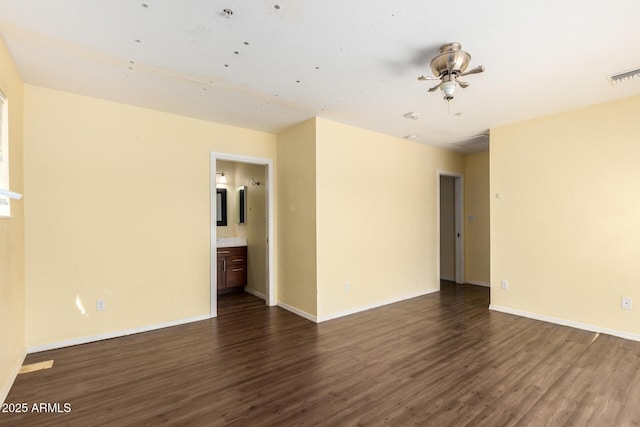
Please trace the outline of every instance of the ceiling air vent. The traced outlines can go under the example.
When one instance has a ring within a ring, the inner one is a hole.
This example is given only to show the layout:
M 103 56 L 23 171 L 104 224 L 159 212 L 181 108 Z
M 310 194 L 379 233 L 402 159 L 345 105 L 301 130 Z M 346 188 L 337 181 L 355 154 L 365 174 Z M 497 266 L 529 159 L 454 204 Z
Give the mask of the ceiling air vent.
M 607 76 L 607 78 L 613 87 L 614 86 L 621 83 L 630 81 L 640 77 L 640 68 L 614 74 Z
M 487 144 L 489 141 L 489 133 L 487 130 L 486 132 L 461 140 L 453 141 L 448 143 L 461 147 L 467 147 L 474 146 L 482 144 Z

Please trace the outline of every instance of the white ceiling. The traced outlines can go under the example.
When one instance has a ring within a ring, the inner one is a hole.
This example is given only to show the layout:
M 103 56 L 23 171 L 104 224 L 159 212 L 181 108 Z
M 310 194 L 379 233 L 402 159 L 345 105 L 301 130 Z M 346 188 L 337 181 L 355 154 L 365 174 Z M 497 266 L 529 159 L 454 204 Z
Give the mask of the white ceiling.
M 605 75 L 640 67 L 640 0 L 484 0 L 460 0 L 453 2 L 417 0 L 322 0 L 0 0 L 0 31 L 24 79 L 28 83 L 189 116 L 274 133 L 313 116 L 317 116 L 401 138 L 413 134 L 418 142 L 465 152 L 486 148 L 484 143 L 461 147 L 451 143 L 475 137 L 494 127 L 583 106 L 640 94 L 640 79 L 612 88 Z M 471 87 L 457 90 L 449 109 L 439 93 L 426 92 L 434 83 L 417 81 L 419 74 L 431 74 L 428 65 L 441 44 L 457 40 L 472 57 L 470 67 L 485 65 L 486 73 L 465 77 Z M 409 111 L 421 114 L 417 121 L 404 117 Z M 233 10 L 229 18 L 222 12 L 225 8 Z

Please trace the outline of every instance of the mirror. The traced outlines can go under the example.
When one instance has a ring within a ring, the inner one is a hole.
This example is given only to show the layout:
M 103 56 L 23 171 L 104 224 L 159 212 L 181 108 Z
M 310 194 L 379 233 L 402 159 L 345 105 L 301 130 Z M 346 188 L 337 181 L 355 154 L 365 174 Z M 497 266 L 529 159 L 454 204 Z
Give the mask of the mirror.
M 246 224 L 246 202 L 247 186 L 242 186 L 237 188 L 237 222 L 240 224 Z
M 217 226 L 227 226 L 227 189 L 217 188 L 216 191 L 216 214 Z

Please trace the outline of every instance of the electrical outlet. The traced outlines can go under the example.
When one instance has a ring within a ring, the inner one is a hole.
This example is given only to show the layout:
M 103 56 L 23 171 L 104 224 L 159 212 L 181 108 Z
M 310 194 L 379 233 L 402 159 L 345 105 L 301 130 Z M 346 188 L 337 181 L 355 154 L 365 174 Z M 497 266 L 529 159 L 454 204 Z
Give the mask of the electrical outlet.
M 99 311 L 104 311 L 106 307 L 106 304 L 104 299 L 100 299 L 96 300 L 96 310 Z
M 349 282 L 345 282 L 344 287 L 345 291 L 349 291 L 350 289 L 350 284 Z
M 621 308 L 627 310 L 631 310 L 632 308 L 632 298 L 628 297 L 622 297 L 621 300 Z
M 501 288 L 505 290 L 507 290 L 509 289 L 509 285 L 508 280 L 501 280 Z

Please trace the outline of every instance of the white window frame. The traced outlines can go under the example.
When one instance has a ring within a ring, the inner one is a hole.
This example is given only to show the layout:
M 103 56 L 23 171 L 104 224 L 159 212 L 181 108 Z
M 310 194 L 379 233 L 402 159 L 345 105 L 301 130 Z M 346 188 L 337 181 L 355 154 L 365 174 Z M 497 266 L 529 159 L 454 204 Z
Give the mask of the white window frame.
M 10 203 L 10 199 L 20 199 L 22 195 L 9 190 L 9 158 L 8 119 L 8 102 L 7 98 L 1 90 L 0 93 L 0 218 L 11 218 Z

